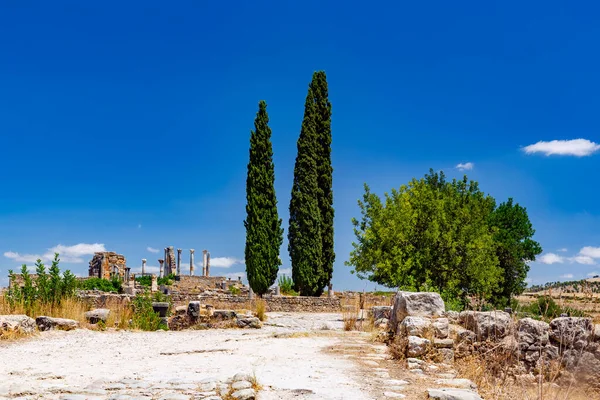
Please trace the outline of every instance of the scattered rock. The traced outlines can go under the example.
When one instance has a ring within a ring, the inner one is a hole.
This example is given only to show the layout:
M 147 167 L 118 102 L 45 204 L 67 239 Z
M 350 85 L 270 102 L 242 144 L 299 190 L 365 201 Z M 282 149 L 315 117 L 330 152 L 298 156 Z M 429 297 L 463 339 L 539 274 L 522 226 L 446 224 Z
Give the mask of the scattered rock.
M 510 334 L 512 325 L 512 320 L 509 314 L 503 311 L 491 311 L 487 312 L 471 311 L 464 311 L 459 314 L 459 318 L 464 327 L 474 332 L 479 340 L 494 339 L 500 339 Z
M 447 348 L 452 349 L 454 344 L 454 340 L 452 339 L 436 339 L 438 338 L 434 339 L 434 346 L 437 348 Z
M 386 391 L 385 393 L 384 391 L 384 396 L 388 398 L 404 398 L 407 397 L 403 394 L 398 393 L 394 392 Z
M 594 328 L 592 324 L 591 319 L 587 318 L 571 317 L 561 317 L 555 319 L 550 322 L 550 330 L 549 335 L 552 340 L 564 346 L 573 346 L 579 349 L 585 346 L 589 340 L 593 337 L 593 332 Z
M 406 316 L 433 317 L 440 317 L 444 312 L 445 306 L 443 301 L 438 293 L 428 292 L 407 292 L 399 291 L 395 297 L 390 319 L 392 324 L 392 328 L 396 331 L 396 327 Z
M 95 309 L 85 313 L 84 315 L 88 322 L 92 324 L 95 324 L 101 321 L 105 323 L 106 323 L 107 320 L 110 313 L 110 309 Z
M 429 389 L 428 394 L 430 399 L 445 400 L 484 400 L 477 394 L 479 393 L 469 390 L 463 389 L 445 388 L 440 389 Z
M 236 318 L 236 312 L 232 310 L 214 310 L 213 313 L 213 317 L 219 319 L 232 319 Z
M 549 340 L 549 324 L 543 321 L 535 320 L 531 318 L 523 318 L 517 322 L 517 339 L 519 343 L 524 345 L 520 347 L 524 350 L 531 345 L 537 344 L 540 345 L 546 345 Z
M 422 355 L 426 353 L 431 342 L 429 340 L 415 336 L 409 336 L 408 339 L 407 355 L 410 357 L 417 357 Z
M 398 326 L 399 334 L 405 336 L 426 336 L 427 332 L 432 329 L 431 322 L 429 318 L 410 316 L 406 316 Z
M 448 337 L 449 333 L 449 322 L 448 318 L 438 318 L 433 321 L 432 324 L 434 331 L 435 336 L 438 338 L 444 339 Z
M 56 318 L 45 316 L 38 316 L 35 321 L 39 331 L 42 331 L 55 330 L 55 329 L 68 331 L 71 330 L 79 328 L 79 322 L 71 319 Z
M 0 315 L 0 331 L 4 330 L 11 331 L 18 331 L 25 334 L 30 334 L 34 332 L 36 328 L 36 322 L 31 318 L 25 315 Z
M 374 325 L 377 329 L 387 329 L 389 322 L 390 321 L 386 318 L 382 318 L 375 320 Z
M 236 325 L 241 328 L 250 328 L 259 329 L 263 326 L 262 325 L 260 321 L 257 317 L 238 317 Z
M 252 384 L 249 381 L 245 380 L 240 380 L 242 381 L 237 381 L 232 384 L 231 387 L 234 391 L 236 391 L 244 389 L 252 388 Z
M 252 389 L 244 389 L 233 392 L 231 395 L 232 398 L 239 400 L 255 400 L 256 396 L 255 391 Z
M 187 315 L 194 319 L 199 317 L 200 315 L 200 311 L 201 305 L 199 301 L 192 301 L 188 303 L 187 310 Z

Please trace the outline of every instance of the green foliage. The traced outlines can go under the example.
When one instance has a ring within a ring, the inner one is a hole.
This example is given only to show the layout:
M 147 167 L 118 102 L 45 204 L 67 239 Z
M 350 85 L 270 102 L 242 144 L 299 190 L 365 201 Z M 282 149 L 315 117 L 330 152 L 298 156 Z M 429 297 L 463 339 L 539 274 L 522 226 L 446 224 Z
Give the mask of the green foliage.
M 47 305 L 56 306 L 60 304 L 63 299 L 74 297 L 77 284 L 77 280 L 70 270 L 66 270 L 61 276 L 59 265 L 59 256 L 56 252 L 48 275 L 44 265 L 40 259 L 36 260 L 36 276 L 34 280 L 30 274 L 26 265 L 22 265 L 20 276 L 20 285 L 17 279 L 17 275 L 11 270 L 9 270 L 9 278 L 10 282 L 9 289 L 5 295 L 11 309 L 15 308 L 17 304 L 22 305 L 27 315 L 32 315 L 37 308 L 41 305 Z
M 274 185 L 275 178 L 271 137 L 271 130 L 268 125 L 269 120 L 265 101 L 259 101 L 259 107 L 250 139 L 249 162 L 247 168 L 246 195 L 246 217 L 244 224 L 246 231 L 245 254 L 245 262 L 248 281 L 250 286 L 255 293 L 260 296 L 264 295 L 275 281 L 281 261 L 279 255 L 280 249 L 283 239 L 282 220 L 278 217 L 277 203 Z
M 507 202 L 501 204 L 490 214 L 489 225 L 495 228 L 494 239 L 497 246 L 496 252 L 500 267 L 503 271 L 503 283 L 494 294 L 495 303 L 499 306 L 507 306 L 514 295 L 521 294 L 526 287 L 525 279 L 529 270 L 528 262 L 535 261 L 536 256 L 543 252 L 540 244 L 532 239 L 535 232 L 525 209 L 518 204 L 513 204 L 513 199 L 509 198 Z
M 579 310 L 568 307 L 561 307 L 549 296 L 539 296 L 536 301 L 524 307 L 515 307 L 514 309 L 533 315 L 534 317 L 548 321 L 560 317 L 561 314 L 566 314 L 572 317 L 586 317 L 585 313 Z
M 135 279 L 139 284 L 143 286 L 150 287 L 152 282 L 152 280 L 151 276 L 147 275 L 143 275 L 145 276 L 136 276 Z
M 331 280 L 335 258 L 333 221 L 334 217 L 332 183 L 331 148 L 331 105 L 328 99 L 328 88 L 325 71 L 314 72 L 308 91 L 300 136 L 297 145 L 298 150 L 294 172 L 294 179 L 290 204 L 290 214 L 288 236 L 288 249 L 292 263 L 292 275 L 296 290 L 305 295 L 320 296 Z
M 139 329 L 145 331 L 154 331 L 162 329 L 168 329 L 162 321 L 161 317 L 159 317 L 158 313 L 154 312 L 152 305 L 153 300 L 150 294 L 146 292 L 146 293 L 138 295 L 133 299 L 133 310 L 132 324 L 135 329 Z
M 283 275 L 279 277 L 278 281 L 278 285 L 280 289 L 281 294 L 283 295 L 294 296 L 298 294 L 293 288 L 294 288 L 294 284 L 292 278 L 285 275 Z
M 319 287 L 324 273 L 321 262 L 323 256 L 322 227 L 322 220 L 318 201 L 319 192 L 317 166 L 318 159 L 318 138 L 315 118 L 316 108 L 312 85 L 308 89 L 305 105 L 305 109 L 300 136 L 297 143 L 297 155 L 295 163 L 293 184 L 289 209 L 288 250 L 290 255 L 292 267 L 292 276 L 295 286 L 295 290 L 304 295 L 316 295 L 321 292 L 323 288 Z
M 172 285 L 174 282 L 175 278 L 175 274 L 170 274 L 168 275 L 157 279 L 157 284 L 160 285 L 166 285 L 164 286 Z M 150 286 L 151 284 L 151 277 L 149 277 L 150 279 L 150 285 L 147 286 Z
M 331 160 L 331 145 L 332 141 L 331 126 L 331 104 L 328 98 L 328 86 L 325 71 L 314 72 L 311 84 L 315 106 L 314 113 L 317 144 L 316 146 L 318 194 L 317 198 L 321 221 L 322 256 L 320 260 L 313 260 L 321 263 L 321 272 L 316 295 L 320 295 L 325 287 L 331 282 L 335 258 L 334 245 L 334 215 L 332 181 L 333 170 Z
M 231 295 L 236 296 L 240 294 L 241 292 L 241 291 L 238 287 L 234 286 L 230 286 L 229 289 Z
M 420 180 L 414 180 L 385 196 L 384 202 L 365 185 L 365 194 L 359 204 L 362 216 L 361 220 L 353 219 L 356 240 L 347 265 L 353 266 L 358 276 L 391 287 L 399 287 L 405 290 L 435 290 L 444 294 L 449 299 L 459 298 L 464 305 L 468 296 L 474 296 L 480 299 L 489 298 L 502 285 L 503 273 L 499 265 L 494 238 L 495 229 L 489 225 L 488 220 L 495 207 L 494 198 L 482 194 L 476 182 L 465 179 L 447 182 L 443 173 L 431 172 Z
M 114 293 L 119 293 L 121 286 L 121 282 L 117 279 L 109 280 L 95 277 L 84 280 L 80 282 L 79 288 L 83 290 L 95 290 Z

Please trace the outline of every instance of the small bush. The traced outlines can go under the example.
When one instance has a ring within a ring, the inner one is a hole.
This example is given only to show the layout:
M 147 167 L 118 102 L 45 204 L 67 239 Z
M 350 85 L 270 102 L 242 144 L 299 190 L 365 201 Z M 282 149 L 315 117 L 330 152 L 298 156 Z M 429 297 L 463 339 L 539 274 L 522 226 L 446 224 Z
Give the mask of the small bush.
M 286 295 L 297 296 L 298 294 L 293 288 L 294 284 L 292 278 L 285 275 L 283 275 L 279 277 L 278 282 L 278 286 L 280 287 L 280 291 L 282 295 Z
M 166 286 L 173 285 L 175 278 L 175 274 L 171 274 L 164 277 L 160 278 L 157 279 L 157 284 L 160 285 L 164 285 Z
M 137 283 L 143 286 L 150 287 L 151 285 L 152 280 L 151 276 L 147 275 L 143 275 L 145 276 L 136 276 L 135 279 Z
M 153 298 L 147 293 L 136 296 L 133 300 L 133 312 L 132 323 L 134 328 L 146 331 L 154 331 L 162 329 L 166 330 L 168 327 L 164 325 L 161 318 L 154 310 L 152 306 Z
M 114 293 L 118 293 L 122 291 L 122 287 L 121 282 L 117 279 L 110 280 L 98 278 L 94 277 L 81 281 L 79 287 L 83 290 L 96 290 L 106 292 Z
M 230 286 L 229 290 L 231 295 L 238 296 L 236 295 L 240 295 L 241 291 L 238 287 L 234 286 Z
M 566 314 L 575 317 L 584 317 L 586 316 L 584 312 L 570 307 L 562 307 L 556 303 L 552 297 L 548 296 L 539 296 L 535 302 L 526 306 L 522 307 L 521 311 L 531 314 L 535 317 L 548 321 L 558 317 L 562 314 Z

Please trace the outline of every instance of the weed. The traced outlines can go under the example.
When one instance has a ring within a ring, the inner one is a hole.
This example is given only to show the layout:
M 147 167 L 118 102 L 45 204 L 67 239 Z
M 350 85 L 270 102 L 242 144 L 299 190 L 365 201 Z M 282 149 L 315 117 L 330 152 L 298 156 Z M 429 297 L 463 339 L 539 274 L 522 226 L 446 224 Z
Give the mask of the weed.
M 266 319 L 266 302 L 262 299 L 257 299 L 255 303 L 255 311 L 257 318 L 261 321 L 265 321 Z

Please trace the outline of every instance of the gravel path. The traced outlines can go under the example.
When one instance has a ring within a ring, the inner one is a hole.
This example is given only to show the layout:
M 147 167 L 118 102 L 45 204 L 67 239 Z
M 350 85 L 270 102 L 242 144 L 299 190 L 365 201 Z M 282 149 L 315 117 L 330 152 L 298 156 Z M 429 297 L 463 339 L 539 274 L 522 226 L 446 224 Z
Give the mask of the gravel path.
M 44 332 L 36 339 L 1 345 L 0 353 L 0 397 L 14 397 L 58 399 L 129 399 L 133 398 L 160 399 L 218 399 L 216 389 L 237 373 L 245 373 L 256 377 L 263 387 L 259 399 L 374 399 L 361 386 L 359 366 L 341 355 L 324 350 L 337 348 L 341 342 L 341 323 L 339 314 L 281 314 L 271 314 L 262 330 L 208 330 L 173 332 L 133 332 L 123 331 L 101 332 L 82 330 L 67 332 Z

